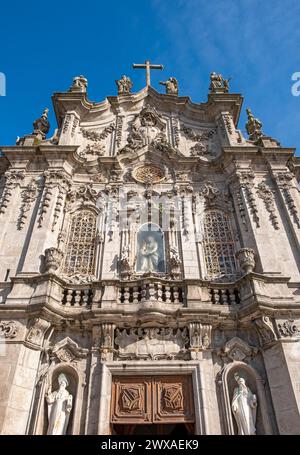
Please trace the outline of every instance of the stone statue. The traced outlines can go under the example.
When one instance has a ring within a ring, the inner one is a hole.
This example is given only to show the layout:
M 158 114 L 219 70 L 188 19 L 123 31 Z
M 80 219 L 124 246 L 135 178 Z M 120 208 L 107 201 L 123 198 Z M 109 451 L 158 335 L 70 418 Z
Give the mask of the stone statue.
M 253 394 L 245 382 L 245 379 L 241 377 L 236 373 L 234 376 L 239 386 L 235 388 L 232 401 L 232 410 L 237 424 L 238 430 L 238 435 L 256 435 L 256 430 L 255 425 L 256 419 L 257 399 L 255 394 Z
M 51 392 L 51 388 L 47 393 L 45 397 L 48 404 L 48 428 L 47 435 L 62 435 L 66 434 L 68 424 L 71 410 L 72 410 L 72 395 L 68 392 L 66 388 L 69 384 L 68 380 L 65 374 L 61 373 L 58 378 L 59 389 L 57 391 Z
M 47 107 L 43 112 L 40 118 L 39 118 L 33 122 L 33 125 L 34 129 L 33 134 L 42 136 L 42 139 L 45 139 L 47 133 L 49 132 L 50 128 L 50 124 L 48 120 L 48 114 L 49 110 Z
M 82 75 L 81 75 L 73 78 L 72 86 L 70 87 L 69 91 L 73 92 L 77 92 L 86 93 L 87 89 L 88 82 L 86 78 Z
M 158 263 L 159 259 L 158 248 L 158 243 L 152 235 L 148 235 L 145 239 L 142 245 L 141 245 L 139 253 L 140 271 L 145 272 L 153 272 L 158 271 Z
M 246 130 L 248 134 L 251 141 L 258 141 L 263 135 L 262 130 L 261 132 L 262 126 L 262 124 L 259 119 L 255 118 L 252 113 L 249 107 L 248 109 L 247 107 L 246 111 L 248 118 L 248 120 L 246 124 Z
M 211 80 L 209 88 L 211 93 L 228 93 L 229 89 L 229 84 L 230 78 L 228 79 L 224 79 L 221 74 L 218 74 L 214 72 L 213 71 L 210 75 L 210 80 Z
M 118 89 L 118 94 L 129 93 L 131 92 L 131 88 L 133 87 L 133 84 L 130 78 L 124 75 L 123 75 L 120 80 L 117 80 L 115 81 L 117 85 Z
M 166 92 L 167 94 L 171 94 L 178 95 L 178 82 L 176 78 L 174 77 L 170 77 L 167 81 L 163 82 L 160 82 L 160 84 L 165 86 L 166 88 Z

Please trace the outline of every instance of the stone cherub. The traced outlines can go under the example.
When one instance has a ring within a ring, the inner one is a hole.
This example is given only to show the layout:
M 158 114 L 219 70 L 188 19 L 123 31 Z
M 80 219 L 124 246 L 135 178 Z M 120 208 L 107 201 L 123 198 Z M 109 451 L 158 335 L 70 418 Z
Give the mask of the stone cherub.
M 166 82 L 161 81 L 160 84 L 165 86 L 166 88 L 166 92 L 167 94 L 171 94 L 178 95 L 178 82 L 176 78 L 174 77 L 170 77 Z
M 124 75 L 123 75 L 120 80 L 117 80 L 115 81 L 117 85 L 118 89 L 118 94 L 129 93 L 131 92 L 131 88 L 133 87 L 133 84 L 130 78 Z
M 210 84 L 209 88 L 211 93 L 227 93 L 229 90 L 229 84 L 230 78 L 228 79 L 224 79 L 222 75 L 214 72 L 213 71 L 210 75 Z

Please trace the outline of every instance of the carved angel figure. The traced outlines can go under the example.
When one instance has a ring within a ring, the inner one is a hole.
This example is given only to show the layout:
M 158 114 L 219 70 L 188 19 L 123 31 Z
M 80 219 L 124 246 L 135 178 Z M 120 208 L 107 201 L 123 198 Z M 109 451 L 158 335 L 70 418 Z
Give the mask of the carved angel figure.
M 174 77 L 170 77 L 167 81 L 163 82 L 160 82 L 160 85 L 164 85 L 166 88 L 166 92 L 167 94 L 171 94 L 178 95 L 178 82 L 176 78 Z

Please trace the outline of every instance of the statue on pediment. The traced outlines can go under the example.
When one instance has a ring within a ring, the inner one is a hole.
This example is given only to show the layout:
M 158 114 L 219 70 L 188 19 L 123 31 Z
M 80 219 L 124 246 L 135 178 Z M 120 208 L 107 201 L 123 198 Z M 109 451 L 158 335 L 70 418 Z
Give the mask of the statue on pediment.
M 164 81 L 160 82 L 160 85 L 164 85 L 166 88 L 166 94 L 169 94 L 178 95 L 178 82 L 176 78 L 174 77 L 170 77 L 167 81 L 163 82 Z
M 210 75 L 210 84 L 209 88 L 211 93 L 228 93 L 229 89 L 229 83 L 230 79 L 224 79 L 222 75 L 214 72 L 213 71 Z
M 88 82 L 86 78 L 82 75 L 81 75 L 73 78 L 73 81 L 71 86 L 69 90 L 71 92 L 77 92 L 86 93 L 87 89 Z
M 118 89 L 118 95 L 126 93 L 130 93 L 133 86 L 133 84 L 130 78 L 124 75 L 123 75 L 120 80 L 117 80 L 115 81 L 117 85 Z

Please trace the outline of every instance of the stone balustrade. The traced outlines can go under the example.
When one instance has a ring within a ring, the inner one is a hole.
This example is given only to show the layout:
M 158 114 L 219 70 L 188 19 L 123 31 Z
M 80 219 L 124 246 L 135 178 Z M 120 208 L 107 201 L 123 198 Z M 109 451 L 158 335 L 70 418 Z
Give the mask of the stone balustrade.
M 211 303 L 215 305 L 235 305 L 240 304 L 241 301 L 240 292 L 238 288 L 224 284 L 225 285 L 218 285 L 217 287 L 209 288 L 209 293 L 211 297 Z
M 143 282 L 139 283 L 130 283 L 123 285 L 119 287 L 118 300 L 120 303 L 127 304 L 135 304 L 142 303 L 148 301 L 154 301 L 167 303 L 180 304 L 184 302 L 185 295 L 183 286 L 177 284 L 175 285 L 171 283 L 161 282 Z
M 87 287 L 87 288 L 80 289 L 70 288 L 65 288 L 63 291 L 62 301 L 61 302 L 64 307 L 75 307 L 73 308 L 80 307 L 90 307 L 92 303 L 93 295 L 93 291 L 91 288 Z

